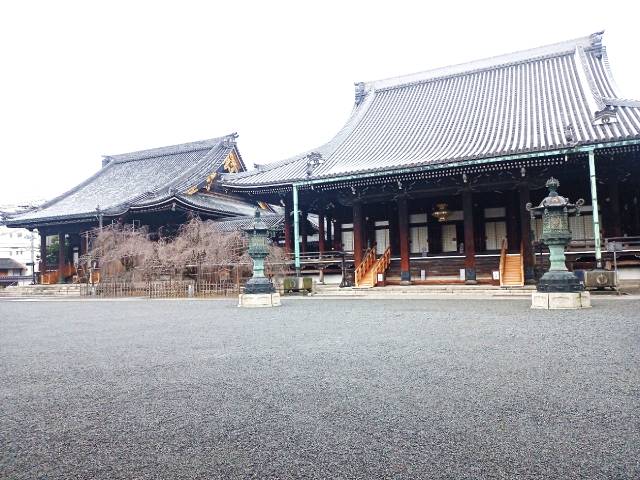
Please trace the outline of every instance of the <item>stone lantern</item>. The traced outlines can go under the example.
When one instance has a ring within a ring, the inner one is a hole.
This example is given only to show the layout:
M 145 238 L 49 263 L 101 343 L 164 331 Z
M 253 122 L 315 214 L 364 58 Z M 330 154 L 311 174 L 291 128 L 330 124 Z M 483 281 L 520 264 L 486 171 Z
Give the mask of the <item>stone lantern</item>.
M 248 253 L 253 262 L 253 271 L 252 278 L 246 282 L 244 293 L 239 296 L 239 306 L 244 307 L 264 307 L 280 305 L 280 299 L 271 282 L 264 274 L 264 261 L 268 254 L 269 238 L 269 230 L 260 217 L 260 210 L 258 207 L 255 212 L 255 216 L 253 224 L 250 228 L 245 230 L 248 236 L 249 242 Z
M 569 226 L 569 214 L 579 215 L 584 199 L 578 199 L 575 204 L 570 203 L 568 199 L 558 194 L 559 181 L 552 177 L 546 182 L 546 186 L 549 190 L 549 195 L 543 199 L 539 206 L 533 208 L 530 202 L 526 207 L 532 218 L 541 217 L 543 221 L 541 240 L 548 246 L 550 254 L 550 268 L 541 278 L 538 283 L 537 290 L 533 295 L 532 302 L 532 308 L 544 308 L 548 309 L 565 308 L 581 308 L 590 306 L 589 296 L 588 292 L 584 292 L 583 286 L 575 274 L 567 269 L 565 262 L 565 250 L 571 239 L 571 234 Z

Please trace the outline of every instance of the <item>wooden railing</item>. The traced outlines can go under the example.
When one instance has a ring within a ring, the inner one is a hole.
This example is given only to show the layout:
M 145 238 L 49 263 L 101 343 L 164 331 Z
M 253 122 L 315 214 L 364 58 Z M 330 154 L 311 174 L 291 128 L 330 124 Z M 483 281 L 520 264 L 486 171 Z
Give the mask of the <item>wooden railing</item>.
M 520 272 L 521 276 L 520 277 L 522 285 L 524 285 L 525 281 L 524 270 L 524 240 L 521 240 L 520 249 Z
M 360 286 L 362 280 L 366 274 L 371 268 L 376 261 L 376 251 L 374 246 L 366 251 L 363 259 L 360 264 L 356 267 L 355 272 L 354 278 L 356 286 Z
M 58 282 L 59 271 L 56 269 L 49 269 L 42 273 L 41 278 L 41 284 L 54 284 Z M 62 274 L 63 278 L 67 278 L 72 276 L 76 274 L 76 267 L 72 264 L 68 263 L 63 267 Z
M 371 282 L 371 286 L 375 286 L 378 274 L 386 271 L 391 262 L 391 249 L 389 246 L 380 258 L 377 258 L 375 246 L 366 251 L 363 261 L 358 266 L 355 271 L 355 286 L 362 286 L 369 278 Z
M 506 238 L 503 238 L 502 240 L 500 256 L 499 270 L 500 282 L 500 286 L 503 286 L 504 272 L 506 264 L 506 260 L 508 248 L 508 243 Z
M 377 277 L 377 275 L 386 271 L 390 264 L 391 260 L 391 249 L 392 248 L 388 247 L 383 254 L 377 261 L 375 267 L 375 271 L 373 272 L 374 276 L 374 284 Z

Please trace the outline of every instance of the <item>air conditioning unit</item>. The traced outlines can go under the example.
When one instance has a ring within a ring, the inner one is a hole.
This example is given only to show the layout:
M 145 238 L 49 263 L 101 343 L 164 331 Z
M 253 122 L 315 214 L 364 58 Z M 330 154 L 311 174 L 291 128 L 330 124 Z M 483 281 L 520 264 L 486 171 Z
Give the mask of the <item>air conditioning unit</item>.
M 603 288 L 607 287 L 608 288 L 617 288 L 615 271 L 598 269 L 594 270 L 577 270 L 574 272 L 583 283 L 586 289 Z

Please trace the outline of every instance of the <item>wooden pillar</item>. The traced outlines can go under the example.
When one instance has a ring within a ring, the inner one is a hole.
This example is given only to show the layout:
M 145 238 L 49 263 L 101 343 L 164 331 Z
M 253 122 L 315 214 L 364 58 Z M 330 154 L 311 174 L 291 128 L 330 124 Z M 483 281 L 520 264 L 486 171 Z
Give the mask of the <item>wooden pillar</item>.
M 614 237 L 618 237 L 622 236 L 621 212 L 620 203 L 619 182 L 614 178 L 610 178 L 608 184 L 608 207 L 609 218 L 607 222 L 607 230 L 605 233 L 605 237 L 611 236 Z
M 39 229 L 40 241 L 40 260 L 39 267 L 41 283 L 43 279 L 46 272 L 46 265 L 47 247 L 46 243 L 47 235 L 45 230 Z
M 65 254 L 65 235 L 63 232 L 59 232 L 58 235 L 59 244 L 58 259 L 58 283 L 64 283 L 64 279 L 63 275 L 65 264 L 66 255 Z
M 509 252 L 520 252 L 518 212 L 519 211 L 517 195 L 517 191 L 508 191 L 504 196 L 506 207 L 507 236 Z
M 290 254 L 293 250 L 292 245 L 292 213 L 291 202 L 286 198 L 284 208 L 284 244 L 285 252 Z
M 462 191 L 463 214 L 464 229 L 465 271 L 465 284 L 473 284 L 477 283 L 476 276 L 476 269 L 475 256 L 476 252 L 475 247 L 474 219 L 473 212 L 473 197 L 470 189 L 466 189 Z
M 301 209 L 300 224 L 301 248 L 301 253 L 306 253 L 308 245 L 308 233 L 307 229 L 308 223 L 308 213 L 306 209 Z
M 375 219 L 369 211 L 373 209 L 369 208 L 367 213 L 365 215 L 364 241 L 366 248 L 373 248 L 376 242 L 375 229 Z
M 406 196 L 401 196 L 397 198 L 398 212 L 398 228 L 399 246 L 401 262 L 400 269 L 401 283 L 407 284 L 411 283 L 410 266 L 409 227 L 408 201 Z
M 325 251 L 325 218 L 324 211 L 321 207 L 318 216 L 318 249 L 321 256 Z
M 633 225 L 632 236 L 636 236 L 640 235 L 640 193 L 637 189 L 632 192 L 633 217 Z
M 336 218 L 335 224 L 335 228 L 333 238 L 334 246 L 334 250 L 339 251 L 344 251 L 344 249 L 342 243 L 342 226 L 340 218 Z
M 364 246 L 363 239 L 364 241 L 363 234 L 364 224 L 362 203 L 359 201 L 355 201 L 353 205 L 353 232 L 354 254 L 354 261 L 356 266 L 362 263 Z
M 333 250 L 333 246 L 332 225 L 332 217 L 331 213 L 327 213 L 326 218 L 326 246 L 327 246 L 329 250 Z
M 530 213 L 527 211 L 526 206 L 530 201 L 530 192 L 528 183 L 524 182 L 519 184 L 518 191 L 519 189 L 520 228 L 520 237 L 522 243 L 524 274 L 525 283 L 529 284 L 534 283 L 534 261 L 532 245 L 531 230 L 531 222 Z

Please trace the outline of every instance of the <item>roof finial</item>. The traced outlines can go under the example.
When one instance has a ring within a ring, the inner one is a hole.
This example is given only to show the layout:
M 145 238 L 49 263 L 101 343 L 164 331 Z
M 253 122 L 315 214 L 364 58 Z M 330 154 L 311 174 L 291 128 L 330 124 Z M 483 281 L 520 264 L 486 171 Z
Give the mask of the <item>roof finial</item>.
M 359 105 L 364 98 L 366 94 L 365 87 L 365 83 L 363 82 L 358 82 L 354 84 L 355 86 L 355 105 Z
M 604 30 L 597 32 L 590 35 L 591 46 L 597 58 L 602 58 L 603 50 L 602 39 L 604 32 Z
M 564 128 L 564 135 L 566 142 L 570 144 L 574 144 L 576 142 L 576 138 L 574 129 L 573 125 L 569 123 Z
M 312 152 L 306 156 L 307 162 L 307 168 L 306 172 L 307 176 L 311 176 L 315 168 L 322 163 L 323 163 L 323 159 L 322 155 L 318 152 Z

